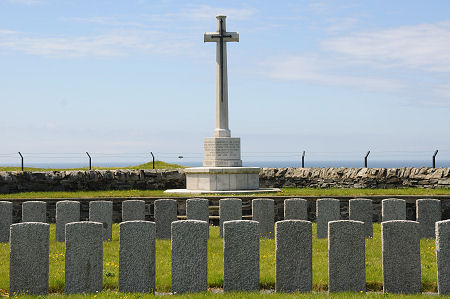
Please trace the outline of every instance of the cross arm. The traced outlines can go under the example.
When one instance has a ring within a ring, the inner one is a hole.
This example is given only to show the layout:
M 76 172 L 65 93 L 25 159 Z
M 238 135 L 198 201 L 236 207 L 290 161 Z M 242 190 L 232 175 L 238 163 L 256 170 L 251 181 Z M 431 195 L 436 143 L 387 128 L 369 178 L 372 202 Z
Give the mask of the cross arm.
M 222 36 L 224 42 L 239 42 L 239 33 L 237 32 L 224 32 Z M 207 32 L 205 33 L 204 34 L 204 42 L 217 42 L 220 38 L 221 36 L 219 32 Z

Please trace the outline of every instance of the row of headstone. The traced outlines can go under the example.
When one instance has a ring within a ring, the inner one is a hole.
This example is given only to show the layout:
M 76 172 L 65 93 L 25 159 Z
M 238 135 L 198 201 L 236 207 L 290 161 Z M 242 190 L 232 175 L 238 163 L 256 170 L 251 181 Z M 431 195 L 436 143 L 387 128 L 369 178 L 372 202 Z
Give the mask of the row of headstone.
M 28 222 L 11 225 L 10 232 L 11 239 L 10 250 L 10 295 L 22 294 L 37 295 L 48 293 L 49 270 L 49 225 L 41 222 Z M 103 245 L 104 231 L 103 223 L 87 221 L 66 224 L 65 263 L 65 293 L 94 293 L 102 290 L 103 280 Z M 120 232 L 119 251 L 119 291 L 128 293 L 133 292 L 142 292 L 155 293 L 155 279 L 156 223 L 147 221 L 138 220 L 122 222 L 119 227 Z M 207 290 L 207 264 L 208 222 L 199 220 L 188 220 L 184 221 L 175 221 L 171 224 L 172 230 L 172 292 L 176 293 L 195 292 L 202 292 Z
M 434 224 L 441 219 L 441 208 L 440 201 L 435 199 L 418 199 L 416 203 L 416 219 L 420 224 L 421 238 L 435 238 Z M 156 233 L 157 239 L 171 239 L 171 223 L 177 220 L 177 201 L 172 199 L 162 199 L 154 201 L 155 213 Z M 317 199 L 316 206 L 317 238 L 327 238 L 328 222 L 340 220 L 340 200 L 329 198 Z M 253 219 L 259 222 L 260 237 L 274 238 L 274 201 L 270 199 L 254 199 L 252 203 Z M 59 201 L 56 205 L 56 241 L 64 242 L 64 227 L 66 223 L 80 221 L 80 203 L 76 201 Z M 89 207 L 89 220 L 103 223 L 104 229 L 104 240 L 112 240 L 112 201 L 91 201 Z M 372 201 L 368 199 L 350 199 L 349 204 L 349 219 L 364 222 L 366 237 L 371 237 L 373 233 L 372 228 Z M 223 234 L 223 224 L 226 220 L 242 220 L 242 200 L 235 198 L 219 200 L 220 228 L 220 238 Z M 399 220 L 406 220 L 406 201 L 399 199 L 384 199 L 382 203 L 382 221 Z M 27 201 L 22 204 L 22 222 L 46 222 L 46 203 L 41 201 Z M 308 220 L 307 203 L 305 199 L 294 198 L 285 200 L 284 205 L 284 220 Z M 186 214 L 188 220 L 209 221 L 209 204 L 207 199 L 197 199 L 186 200 Z M 127 200 L 122 203 L 122 221 L 145 220 L 145 202 L 141 200 Z M 12 203 L 1 201 L 0 206 L 0 242 L 9 242 L 9 226 L 12 222 Z
M 419 232 L 421 238 L 435 238 L 435 223 L 441 220 L 441 204 L 440 200 L 434 199 L 418 199 L 416 202 L 416 220 L 419 224 Z M 340 202 L 336 199 L 318 199 L 316 203 L 317 238 L 327 238 L 328 222 L 333 221 L 340 220 Z M 363 222 L 366 237 L 373 237 L 373 231 L 372 214 L 373 216 L 372 201 L 369 199 L 351 199 L 349 202 L 349 219 Z M 391 198 L 382 200 L 382 222 L 394 220 L 406 220 L 406 200 Z M 285 205 L 285 215 L 286 213 L 286 203 Z M 301 199 L 294 199 L 298 201 Z
M 421 289 L 420 225 L 417 221 L 392 220 L 381 223 L 383 279 L 383 291 L 389 293 L 419 293 Z M 12 225 L 10 231 L 11 238 L 10 251 L 10 294 L 47 294 L 49 274 L 49 225 L 45 223 L 29 222 Z M 328 222 L 328 292 L 366 292 L 365 270 L 365 241 L 366 231 L 363 221 L 340 220 Z M 66 225 L 65 263 L 65 293 L 94 293 L 102 290 L 103 278 L 103 224 L 96 222 L 74 222 Z M 199 220 L 176 221 L 171 224 L 172 256 L 171 285 L 172 293 L 207 292 L 208 255 L 208 222 Z M 312 223 L 304 220 L 285 220 L 275 223 L 276 259 L 276 292 L 312 292 Z M 139 220 L 120 223 L 119 262 L 119 292 L 142 292 L 155 293 L 155 283 L 156 223 Z M 259 222 L 251 220 L 235 220 L 223 222 L 224 252 L 224 291 L 258 291 L 260 274 L 259 241 L 260 235 Z M 436 245 L 439 294 L 450 294 L 450 220 L 436 222 Z

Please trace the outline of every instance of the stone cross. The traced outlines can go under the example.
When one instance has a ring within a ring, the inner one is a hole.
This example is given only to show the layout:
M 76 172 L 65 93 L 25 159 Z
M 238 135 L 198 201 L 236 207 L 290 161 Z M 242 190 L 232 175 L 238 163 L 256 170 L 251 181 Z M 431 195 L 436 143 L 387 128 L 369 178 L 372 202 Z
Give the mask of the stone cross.
M 239 42 L 239 34 L 236 32 L 226 32 L 226 16 L 220 15 L 216 16 L 218 25 L 217 28 L 217 32 L 208 32 L 204 34 L 204 42 L 217 42 L 216 53 L 216 128 L 214 132 L 214 137 L 229 137 L 231 136 L 228 123 L 228 100 L 227 77 L 227 59 L 226 42 Z

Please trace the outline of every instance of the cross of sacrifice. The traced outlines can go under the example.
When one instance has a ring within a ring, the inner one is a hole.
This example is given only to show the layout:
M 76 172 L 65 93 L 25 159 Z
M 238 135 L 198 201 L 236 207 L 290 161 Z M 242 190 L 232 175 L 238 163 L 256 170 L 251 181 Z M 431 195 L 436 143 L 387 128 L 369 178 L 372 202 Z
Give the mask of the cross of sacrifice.
M 226 16 L 218 15 L 217 17 L 217 32 L 208 32 L 204 34 L 204 42 L 217 42 L 216 53 L 216 128 L 214 132 L 214 137 L 229 137 L 231 136 L 228 123 L 228 99 L 227 76 L 227 61 L 226 42 L 239 42 L 239 33 L 235 32 L 226 32 Z

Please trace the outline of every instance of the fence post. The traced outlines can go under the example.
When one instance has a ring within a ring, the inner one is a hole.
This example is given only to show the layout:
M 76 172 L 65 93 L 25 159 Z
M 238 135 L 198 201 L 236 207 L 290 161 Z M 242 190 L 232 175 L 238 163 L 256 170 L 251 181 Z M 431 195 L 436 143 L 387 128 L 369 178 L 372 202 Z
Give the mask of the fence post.
M 438 150 L 436 150 L 433 155 L 432 160 L 432 167 L 435 168 L 435 162 L 436 156 L 438 152 Z
M 151 152 L 152 158 L 153 169 L 155 169 L 155 158 L 153 152 Z
M 304 168 L 304 163 L 305 155 L 305 151 L 303 151 L 302 156 L 302 168 Z
M 364 159 L 364 163 L 366 169 L 367 167 L 367 160 L 370 153 L 370 149 L 366 154 Z
M 21 160 L 21 170 L 24 171 L 24 159 L 22 154 L 20 153 L 22 152 L 18 152 L 19 156 L 20 154 Z
M 86 153 L 89 158 L 89 170 L 92 170 L 91 157 L 87 151 Z

